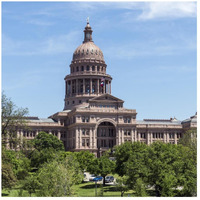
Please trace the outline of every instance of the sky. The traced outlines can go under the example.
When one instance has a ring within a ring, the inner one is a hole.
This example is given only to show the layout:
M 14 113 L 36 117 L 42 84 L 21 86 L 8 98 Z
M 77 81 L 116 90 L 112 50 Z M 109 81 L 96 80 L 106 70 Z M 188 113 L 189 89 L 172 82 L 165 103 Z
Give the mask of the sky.
M 18 107 L 29 108 L 29 116 L 37 116 L 41 118 L 46 118 L 55 113 L 64 109 L 65 86 L 64 77 L 70 73 L 69 66 L 72 60 L 73 53 L 78 46 L 82 44 L 83 38 L 83 31 L 86 25 L 86 20 L 88 16 L 93 30 L 93 41 L 103 52 L 105 61 L 107 65 L 107 73 L 112 76 L 112 95 L 125 101 L 124 107 L 130 109 L 136 109 L 138 119 L 168 119 L 172 117 L 183 120 L 195 114 L 197 110 L 197 11 L 196 2 L 136 2 L 131 2 L 2 2 L 2 90 Z

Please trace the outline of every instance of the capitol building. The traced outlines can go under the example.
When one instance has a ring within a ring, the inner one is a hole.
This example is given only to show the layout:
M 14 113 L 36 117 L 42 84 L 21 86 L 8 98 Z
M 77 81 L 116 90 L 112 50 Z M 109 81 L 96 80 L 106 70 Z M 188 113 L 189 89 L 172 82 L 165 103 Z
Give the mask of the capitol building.
M 147 144 L 151 144 L 156 141 L 160 141 L 167 143 L 177 144 L 179 139 L 181 138 L 186 130 L 197 127 L 197 113 L 193 116 L 183 121 L 180 121 L 175 118 L 165 119 L 150 119 L 138 120 L 136 119 L 137 113 L 135 109 L 128 109 L 123 106 L 124 101 L 112 95 L 111 94 L 111 90 L 112 76 L 106 73 L 107 67 L 103 54 L 100 48 L 93 43 L 92 34 L 93 31 L 88 21 L 84 31 L 84 42 L 74 51 L 72 60 L 70 66 L 70 74 L 65 76 L 65 92 L 64 107 L 63 111 L 57 112 L 46 119 L 42 119 L 37 117 L 27 117 L 29 130 L 19 130 L 18 135 L 32 140 L 41 130 L 58 137 L 58 139 L 62 140 L 66 151 L 70 151 L 75 152 L 84 150 L 88 150 L 93 153 L 99 158 L 105 150 L 106 151 L 116 145 L 119 145 L 127 141 L 139 141 Z

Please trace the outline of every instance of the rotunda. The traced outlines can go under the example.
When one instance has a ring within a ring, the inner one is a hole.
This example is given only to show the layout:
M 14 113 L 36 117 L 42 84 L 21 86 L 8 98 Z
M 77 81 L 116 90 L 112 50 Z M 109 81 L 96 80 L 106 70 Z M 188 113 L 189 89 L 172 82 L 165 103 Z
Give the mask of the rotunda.
M 75 106 L 85 104 L 87 105 L 90 99 L 94 97 L 99 96 L 106 93 L 111 94 L 111 84 L 112 78 L 110 75 L 106 74 L 106 70 L 107 66 L 104 60 L 103 53 L 99 47 L 95 45 L 92 39 L 92 33 L 93 31 L 88 20 L 84 32 L 84 40 L 82 44 L 75 49 L 73 56 L 70 66 L 70 74 L 65 77 L 65 83 L 66 87 L 65 96 L 65 103 L 64 110 L 71 110 Z

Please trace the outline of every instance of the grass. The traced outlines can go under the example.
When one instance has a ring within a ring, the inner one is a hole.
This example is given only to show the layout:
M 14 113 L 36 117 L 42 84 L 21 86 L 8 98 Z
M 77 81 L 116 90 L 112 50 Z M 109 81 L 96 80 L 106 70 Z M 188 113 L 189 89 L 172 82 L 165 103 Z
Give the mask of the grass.
M 95 183 L 93 182 L 85 182 L 87 183 L 83 183 L 76 185 L 73 186 L 73 190 L 74 192 L 73 197 L 95 197 Z M 97 186 L 97 194 L 98 196 L 109 197 L 120 197 L 121 195 L 121 194 L 118 190 L 117 192 L 115 186 L 111 185 L 107 185 L 104 187 L 103 188 L 103 196 L 102 193 L 102 185 L 98 183 Z M 2 196 L 5 197 L 20 197 L 18 196 L 25 197 L 29 197 L 29 195 L 27 191 L 25 190 L 20 190 L 20 186 L 18 186 L 16 187 L 11 189 L 10 191 L 6 190 L 2 190 Z M 132 197 L 134 196 L 134 191 L 132 190 L 130 190 L 124 194 L 124 197 L 127 197 L 128 195 Z M 31 196 L 36 198 L 36 194 L 33 193 Z

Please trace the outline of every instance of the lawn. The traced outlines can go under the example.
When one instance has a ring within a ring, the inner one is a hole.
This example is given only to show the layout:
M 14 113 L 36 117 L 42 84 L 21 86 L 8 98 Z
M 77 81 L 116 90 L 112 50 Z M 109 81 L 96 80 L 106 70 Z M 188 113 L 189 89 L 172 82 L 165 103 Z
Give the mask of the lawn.
M 76 185 L 73 186 L 73 190 L 74 192 L 73 197 L 95 197 L 95 183 L 91 182 L 85 182 L 87 183 L 83 183 Z M 103 187 L 103 191 L 102 189 L 102 185 L 101 184 L 97 184 L 97 194 L 98 196 L 109 197 L 120 197 L 121 195 L 122 194 L 118 191 L 116 191 L 115 186 L 111 185 Z M 20 190 L 20 186 L 18 186 L 9 191 L 7 190 L 2 190 L 2 196 L 5 197 L 17 197 L 21 196 L 24 197 L 28 197 L 29 195 L 27 191 L 25 190 Z M 135 192 L 132 190 L 130 190 L 124 194 L 125 197 L 129 196 L 133 197 L 134 196 L 133 192 Z M 36 196 L 34 193 L 30 196 L 34 197 Z

